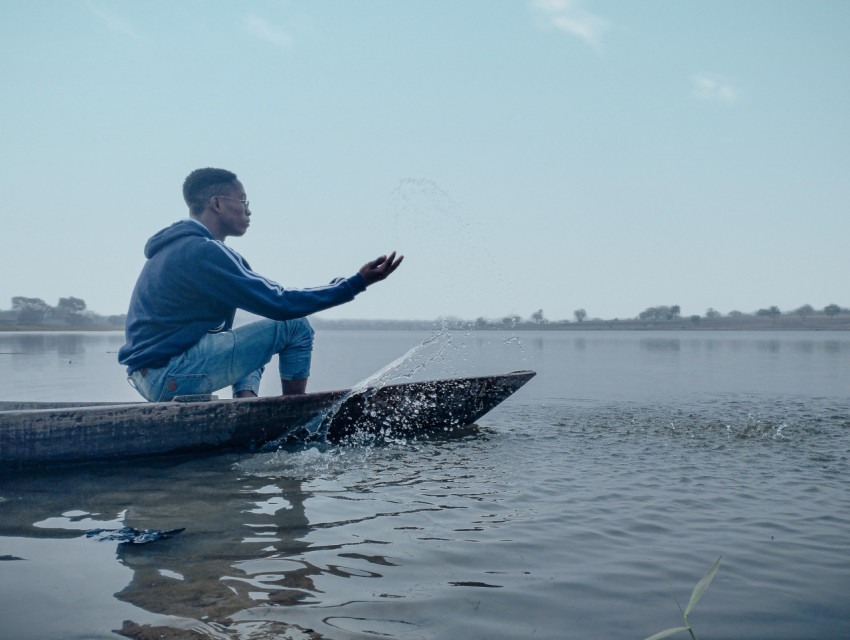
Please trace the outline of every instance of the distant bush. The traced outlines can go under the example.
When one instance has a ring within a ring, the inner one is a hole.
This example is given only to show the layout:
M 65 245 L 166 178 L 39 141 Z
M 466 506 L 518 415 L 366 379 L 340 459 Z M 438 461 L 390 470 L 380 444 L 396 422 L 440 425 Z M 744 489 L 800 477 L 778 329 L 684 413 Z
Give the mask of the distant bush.
M 9 326 L 56 328 L 64 327 L 75 328 L 123 328 L 126 315 L 121 315 L 102 316 L 92 311 L 88 310 L 85 301 L 77 297 L 60 298 L 57 306 L 53 307 L 40 298 L 33 298 L 22 296 L 14 296 L 12 300 L 12 308 L 8 310 L 0 310 L 0 325 Z

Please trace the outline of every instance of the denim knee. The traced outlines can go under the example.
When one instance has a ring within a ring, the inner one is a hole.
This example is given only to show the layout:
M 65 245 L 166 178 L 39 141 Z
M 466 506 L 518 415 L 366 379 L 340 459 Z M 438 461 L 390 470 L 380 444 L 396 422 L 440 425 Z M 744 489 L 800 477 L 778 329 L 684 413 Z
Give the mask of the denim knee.
M 280 323 L 286 327 L 280 327 L 285 332 L 287 337 L 285 346 L 279 353 L 279 372 L 282 380 L 299 380 L 308 378 L 310 374 L 314 331 L 306 318 L 300 318 Z

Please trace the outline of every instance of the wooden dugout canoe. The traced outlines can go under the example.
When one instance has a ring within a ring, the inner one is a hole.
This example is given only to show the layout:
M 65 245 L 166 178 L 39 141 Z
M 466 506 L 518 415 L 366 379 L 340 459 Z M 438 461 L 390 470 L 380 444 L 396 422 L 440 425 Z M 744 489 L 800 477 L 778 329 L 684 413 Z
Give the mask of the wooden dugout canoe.
M 52 463 L 138 456 L 195 453 L 218 450 L 252 450 L 271 442 L 300 443 L 319 437 L 336 442 L 355 435 L 405 437 L 441 428 L 472 424 L 511 395 L 535 375 L 531 370 L 499 375 L 395 384 L 355 391 L 347 390 L 249 399 L 151 403 L 32 403 L 0 402 L 0 469 Z

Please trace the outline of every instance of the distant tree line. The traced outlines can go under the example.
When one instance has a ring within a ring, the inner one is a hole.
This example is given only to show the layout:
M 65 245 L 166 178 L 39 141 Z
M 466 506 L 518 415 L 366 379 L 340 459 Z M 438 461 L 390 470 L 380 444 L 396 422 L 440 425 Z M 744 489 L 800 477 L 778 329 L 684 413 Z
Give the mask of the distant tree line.
M 75 297 L 60 298 L 56 306 L 51 306 L 42 299 L 22 296 L 16 296 L 11 299 L 11 310 L 0 310 L 0 325 L 5 326 L 59 328 L 123 328 L 125 316 L 120 315 L 103 316 L 87 309 L 87 305 L 83 299 Z
M 652 325 L 677 327 L 728 324 L 744 327 L 759 319 L 768 320 L 774 327 L 781 316 L 798 317 L 803 323 L 812 318 L 827 318 L 831 320 L 839 316 L 845 317 L 840 328 L 850 328 L 846 318 L 850 314 L 850 310 L 832 303 L 819 310 L 806 304 L 784 313 L 776 306 L 765 307 L 749 314 L 734 310 L 724 314 L 710 307 L 703 316 L 693 315 L 683 318 L 680 305 L 648 307 L 633 318 L 606 320 L 598 318 L 588 319 L 588 312 L 583 307 L 574 311 L 575 322 L 568 320 L 549 321 L 541 308 L 535 311 L 526 319 L 515 313 L 494 321 L 480 316 L 473 322 L 457 318 L 442 318 L 435 321 L 416 320 L 398 321 L 326 320 L 319 317 L 310 319 L 317 327 L 424 329 L 438 326 L 455 329 L 477 328 L 482 329 L 547 328 L 582 325 L 591 325 L 597 328 L 640 328 Z M 126 315 L 102 316 L 88 309 L 84 300 L 74 297 L 60 298 L 56 306 L 49 305 L 43 299 L 17 296 L 12 298 L 12 307 L 8 310 L 0 310 L 0 327 L 77 328 L 123 328 Z
M 576 309 L 573 314 L 576 322 L 613 327 L 619 325 L 645 326 L 649 324 L 684 324 L 700 325 L 705 320 L 714 325 L 724 323 L 724 314 L 712 308 L 708 308 L 703 316 L 691 315 L 683 318 L 680 305 L 660 305 L 646 308 L 633 318 L 606 320 L 595 318 L 588 320 L 588 312 L 583 308 Z M 725 318 L 734 323 L 741 323 L 747 320 L 768 319 L 773 327 L 778 319 L 782 316 L 796 316 L 804 321 L 810 318 L 821 317 L 832 319 L 838 316 L 850 314 L 850 309 L 846 309 L 836 304 L 830 304 L 818 311 L 812 305 L 806 304 L 796 309 L 783 313 L 778 306 L 762 308 L 750 314 L 735 310 L 725 313 Z M 567 319 L 555 321 L 546 319 L 543 309 L 537 309 L 526 320 L 518 315 L 505 316 L 499 322 L 482 317 L 477 318 L 472 325 L 477 328 L 532 328 L 544 325 L 553 328 L 574 323 Z M 455 321 L 455 324 L 464 324 L 463 321 Z
M 638 319 L 643 320 L 675 320 L 679 318 L 681 313 L 681 309 L 679 305 L 674 305 L 670 306 L 662 306 L 650 307 L 641 312 L 638 316 Z

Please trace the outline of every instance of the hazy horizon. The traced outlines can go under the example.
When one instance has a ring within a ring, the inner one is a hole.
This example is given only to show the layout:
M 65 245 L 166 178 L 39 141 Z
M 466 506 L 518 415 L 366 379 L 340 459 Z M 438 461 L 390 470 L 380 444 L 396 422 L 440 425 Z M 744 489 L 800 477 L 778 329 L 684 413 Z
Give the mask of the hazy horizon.
M 684 316 L 776 306 L 786 312 L 808 303 L 818 310 L 842 300 L 850 259 L 844 232 L 850 201 L 850 86 L 849 3 L 838 1 L 632 3 L 598 0 L 371 2 L 271 2 L 71 0 L 61 3 L 38 0 L 0 5 L 4 207 L 8 228 L 1 264 L 0 307 L 16 296 L 39 297 L 54 306 L 60 297 L 77 296 L 100 315 L 124 314 L 150 235 L 187 214 L 180 190 L 185 175 L 199 166 L 220 166 L 237 172 L 251 200 L 252 227 L 244 237 L 227 240 L 258 271 L 287 287 L 306 288 L 352 274 L 367 260 L 396 248 L 407 257 L 398 272 L 348 305 L 320 314 L 325 319 L 497 318 L 543 310 L 549 320 L 573 319 L 574 309 L 585 308 L 589 318 L 631 318 L 650 305 L 680 305 Z
M 353 323 L 387 323 L 438 324 L 444 322 L 470 324 L 484 320 L 490 328 L 510 321 L 510 326 L 544 323 L 583 323 L 587 324 L 617 322 L 629 323 L 640 322 L 651 324 L 673 321 L 688 321 L 692 316 L 734 323 L 739 316 L 755 320 L 764 314 L 766 318 L 772 305 L 744 311 L 737 309 L 723 312 L 710 307 L 703 313 L 684 313 L 680 311 L 670 316 L 670 306 L 658 305 L 627 316 L 607 318 L 586 314 L 579 320 L 576 312 L 570 317 L 556 318 L 550 317 L 541 309 L 527 315 L 510 314 L 494 317 L 479 316 L 471 317 L 448 315 L 431 317 L 361 318 L 341 316 L 331 318 L 325 311 L 309 316 L 317 323 Z M 805 320 L 819 317 L 840 318 L 850 313 L 850 307 L 830 304 L 839 308 L 833 313 L 827 313 L 827 308 L 814 308 L 809 305 L 800 305 L 792 309 L 780 309 L 779 317 L 801 318 Z M 52 315 L 48 312 L 42 321 L 34 322 L 25 321 L 17 323 L 21 326 L 60 328 L 68 321 L 71 328 L 87 326 L 85 322 L 77 324 Z M 124 317 L 124 313 L 102 313 L 95 309 L 87 308 L 81 315 L 89 314 L 90 321 L 94 321 L 93 327 L 103 327 L 109 318 Z M 235 325 L 244 324 L 260 317 L 240 310 L 236 314 Z M 9 325 L 9 318 L 0 317 L 0 330 Z M 14 309 L 0 308 L 0 314 L 14 313 Z M 771 313 L 769 321 L 775 322 Z M 801 311 L 804 307 L 810 307 L 805 312 Z M 541 317 L 536 317 L 539 312 L 543 312 Z M 650 314 L 657 309 L 660 313 Z

